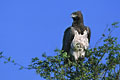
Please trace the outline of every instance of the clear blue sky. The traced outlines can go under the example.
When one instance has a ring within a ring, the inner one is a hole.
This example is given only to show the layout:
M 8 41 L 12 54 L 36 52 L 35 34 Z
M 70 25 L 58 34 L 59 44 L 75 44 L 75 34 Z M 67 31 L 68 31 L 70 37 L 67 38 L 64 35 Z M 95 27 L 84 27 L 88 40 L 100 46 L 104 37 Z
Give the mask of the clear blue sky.
M 91 41 L 90 46 L 93 47 L 98 39 L 99 39 L 105 28 L 107 24 L 109 25 L 114 22 L 116 21 L 120 21 L 120 0 L 0 0 L 0 51 L 4 51 L 3 52 L 5 56 L 10 56 L 17 62 L 26 66 L 30 64 L 31 60 L 31 58 L 36 57 L 36 56 L 42 59 L 41 55 L 44 51 L 45 52 L 49 55 L 55 55 L 54 50 L 55 48 L 61 49 L 62 45 L 62 41 L 64 30 L 72 24 L 72 19 L 70 18 L 70 14 L 75 11 L 81 10 L 83 14 L 84 18 L 84 21 L 85 25 L 90 27 L 92 32 Z M 6 64 L 3 63 L 4 59 L 0 59 L 0 80 L 42 80 L 39 75 L 36 74 L 34 70 L 18 70 L 19 67 L 14 65 L 10 63 Z M 120 37 L 120 29 L 113 33 L 117 34 L 117 37 Z

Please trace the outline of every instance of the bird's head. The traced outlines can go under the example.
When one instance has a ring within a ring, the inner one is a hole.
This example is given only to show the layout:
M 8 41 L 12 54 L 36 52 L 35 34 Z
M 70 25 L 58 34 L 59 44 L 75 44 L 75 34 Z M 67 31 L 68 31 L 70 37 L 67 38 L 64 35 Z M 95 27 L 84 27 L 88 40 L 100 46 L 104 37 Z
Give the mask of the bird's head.
M 82 11 L 75 11 L 77 12 L 73 12 L 71 15 L 71 16 L 75 22 L 76 19 L 77 20 L 83 22 L 83 16 L 81 12 Z

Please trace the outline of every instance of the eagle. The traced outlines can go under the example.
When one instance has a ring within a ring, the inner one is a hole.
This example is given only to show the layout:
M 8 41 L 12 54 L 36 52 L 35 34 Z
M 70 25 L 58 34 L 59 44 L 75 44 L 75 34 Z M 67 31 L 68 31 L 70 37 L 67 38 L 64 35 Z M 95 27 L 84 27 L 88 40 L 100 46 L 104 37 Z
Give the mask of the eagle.
M 64 31 L 63 42 L 62 50 L 65 52 L 67 52 L 67 54 L 71 56 L 71 55 L 73 56 L 75 61 L 77 61 L 80 57 L 82 60 L 85 56 L 85 50 L 89 48 L 90 39 L 91 35 L 91 31 L 89 27 L 85 26 L 84 27 L 83 16 L 81 12 L 82 11 L 75 11 L 77 12 L 73 12 L 71 15 L 71 16 L 73 20 L 72 26 L 69 27 Z

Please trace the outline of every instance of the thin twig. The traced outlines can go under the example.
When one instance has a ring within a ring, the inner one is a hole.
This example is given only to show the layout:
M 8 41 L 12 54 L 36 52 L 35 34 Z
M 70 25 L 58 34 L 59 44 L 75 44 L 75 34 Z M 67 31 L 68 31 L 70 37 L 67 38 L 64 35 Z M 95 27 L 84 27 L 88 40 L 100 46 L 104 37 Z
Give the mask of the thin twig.
M 100 36 L 100 39 L 98 39 L 95 45 L 95 49 L 100 42 L 101 42 L 104 37 L 103 35 L 101 38 Z M 108 28 L 108 24 L 104 30 L 103 34 L 105 33 L 107 28 Z
M 25 69 L 29 69 L 29 68 L 22 65 L 18 63 L 14 62 L 10 60 L 11 61 L 7 61 L 13 63 L 14 65 L 18 65 L 20 68 Z M 5 58 L 3 59 L 8 60 L 8 58 L 4 56 L 1 56 L 1 58 Z

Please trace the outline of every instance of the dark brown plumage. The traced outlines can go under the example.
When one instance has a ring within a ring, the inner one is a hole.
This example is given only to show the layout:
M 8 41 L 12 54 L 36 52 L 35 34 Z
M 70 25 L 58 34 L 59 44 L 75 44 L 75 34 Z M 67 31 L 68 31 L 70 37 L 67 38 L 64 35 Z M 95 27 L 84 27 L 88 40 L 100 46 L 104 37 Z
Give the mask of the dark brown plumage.
M 68 53 L 68 56 L 70 54 L 71 42 L 73 41 L 75 34 L 74 32 L 76 31 L 80 34 L 83 35 L 84 31 L 86 30 L 88 32 L 87 37 L 90 44 L 90 40 L 91 32 L 89 27 L 84 26 L 83 16 L 81 12 L 79 11 L 75 12 L 73 12 L 71 16 L 72 16 L 73 20 L 72 26 L 67 28 L 64 33 L 63 42 L 62 50 L 63 50 Z

